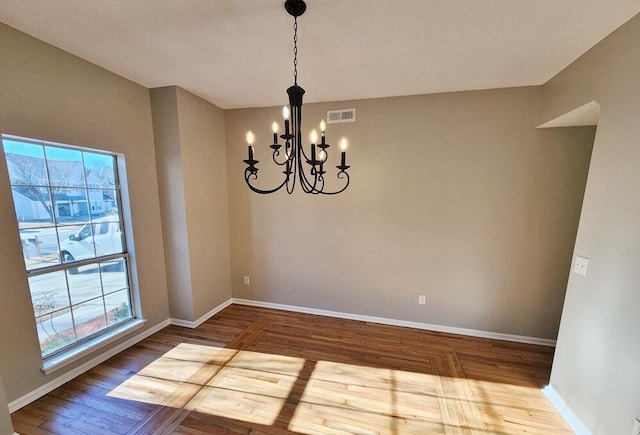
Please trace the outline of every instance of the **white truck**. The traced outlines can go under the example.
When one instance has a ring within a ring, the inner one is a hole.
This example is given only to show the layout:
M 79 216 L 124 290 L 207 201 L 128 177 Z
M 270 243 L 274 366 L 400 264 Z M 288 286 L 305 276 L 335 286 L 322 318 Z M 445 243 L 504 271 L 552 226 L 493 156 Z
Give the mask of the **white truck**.
M 122 253 L 123 249 L 122 238 L 122 234 L 119 221 L 110 216 L 109 218 L 104 218 L 98 219 L 84 225 L 77 231 L 69 235 L 67 239 L 61 242 L 60 247 L 60 253 L 61 261 L 65 263 L 99 257 L 112 254 Z M 77 273 L 77 269 L 71 269 L 69 273 Z

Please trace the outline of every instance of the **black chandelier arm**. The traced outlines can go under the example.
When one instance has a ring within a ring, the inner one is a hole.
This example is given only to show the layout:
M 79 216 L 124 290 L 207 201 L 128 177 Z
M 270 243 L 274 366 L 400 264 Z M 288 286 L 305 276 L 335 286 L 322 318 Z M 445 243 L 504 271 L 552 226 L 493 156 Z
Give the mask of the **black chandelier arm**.
M 292 176 L 290 180 L 289 177 L 286 181 L 286 190 L 289 195 L 291 195 L 293 192 L 295 188 L 296 183 L 296 179 L 295 172 L 293 174 L 293 178 Z M 292 180 L 291 181 L 291 182 L 288 181 Z
M 311 160 L 306 153 L 302 143 L 299 125 L 298 116 L 294 116 L 294 127 L 296 130 L 295 147 L 298 153 L 297 164 L 298 175 L 300 179 L 300 185 L 305 193 L 313 193 L 317 190 L 318 177 L 315 166 L 309 163 Z M 309 164 L 310 169 L 308 178 L 304 164 Z M 298 114 L 296 115 L 301 115 L 301 110 L 299 109 L 293 112 Z M 313 178 L 313 182 L 309 180 Z
M 298 175 L 300 179 L 300 185 L 305 193 L 310 193 L 311 189 L 311 184 L 308 180 L 305 173 L 301 163 L 297 168 Z
M 316 182 L 319 186 L 318 187 L 314 187 L 309 193 L 314 194 L 314 195 L 321 194 L 324 189 L 325 181 L 323 176 L 319 174 L 316 178 Z
M 340 179 L 346 179 L 345 185 L 340 189 L 336 191 L 324 191 L 325 181 L 324 176 L 320 175 L 317 177 L 317 181 L 319 181 L 320 187 L 310 186 L 309 190 L 305 190 L 306 193 L 314 194 L 331 195 L 335 195 L 340 193 L 344 191 L 348 188 L 350 181 L 349 174 L 344 170 L 338 171 L 337 178 Z
M 304 90 L 302 88 L 292 89 L 290 96 L 292 122 L 292 126 L 294 134 L 293 145 L 294 150 L 292 155 L 296 161 L 297 170 L 300 181 L 300 185 L 305 193 L 310 193 L 314 190 L 317 183 L 317 178 L 315 175 L 314 178 L 313 185 L 307 176 L 304 165 L 309 159 L 302 144 L 301 131 L 301 124 L 302 110 L 301 101 Z M 311 172 L 313 172 L 313 165 L 311 168 Z M 300 101 L 296 101 L 298 97 Z
M 308 162 L 306 161 L 310 160 L 305 151 L 304 148 L 300 142 L 299 147 L 299 148 L 301 152 L 301 161 Z
M 298 171 L 300 179 L 300 184 L 305 192 L 306 193 L 312 193 L 317 190 L 316 186 L 319 178 L 313 166 L 311 166 L 310 174 L 313 178 L 313 184 L 308 178 L 303 166 L 303 160 L 299 159 Z
M 296 182 L 296 167 L 295 169 L 296 162 L 293 150 L 291 153 L 290 159 L 291 165 L 287 166 L 287 170 L 285 182 L 286 186 L 286 190 L 288 194 L 292 194 L 295 188 Z
M 272 155 L 272 159 L 275 164 L 279 166 L 283 166 L 287 164 L 287 163 L 292 161 L 291 156 L 287 157 L 285 151 L 285 159 L 281 162 L 279 162 L 276 158 L 280 156 L 280 152 L 279 149 L 275 149 Z
M 320 191 L 319 193 L 326 195 L 335 195 L 340 193 L 344 191 L 348 188 L 350 182 L 350 178 L 348 173 L 346 171 L 342 170 L 338 172 L 337 177 L 339 179 L 345 179 L 346 177 L 346 184 L 339 190 L 331 192 Z
M 301 145 L 300 147 L 301 153 L 301 157 L 298 161 L 298 174 L 300 178 L 300 183 L 304 193 L 334 195 L 343 192 L 348 187 L 350 180 L 349 174 L 345 171 L 350 167 L 341 165 L 336 167 L 340 171 L 336 174 L 338 179 L 347 179 L 344 187 L 336 191 L 328 192 L 324 191 L 325 183 L 324 175 L 327 171 L 321 170 L 319 166 L 309 165 L 309 176 L 307 173 L 303 165 L 308 159 Z M 324 160 L 317 160 L 324 164 L 328 157 L 327 153 Z
M 247 185 L 253 192 L 260 194 L 270 194 L 275 192 L 279 190 L 288 183 L 290 177 L 286 176 L 283 182 L 278 186 L 272 189 L 264 190 L 257 188 L 251 184 L 251 180 L 257 180 L 257 169 L 249 167 L 247 167 L 244 174 L 244 178 Z

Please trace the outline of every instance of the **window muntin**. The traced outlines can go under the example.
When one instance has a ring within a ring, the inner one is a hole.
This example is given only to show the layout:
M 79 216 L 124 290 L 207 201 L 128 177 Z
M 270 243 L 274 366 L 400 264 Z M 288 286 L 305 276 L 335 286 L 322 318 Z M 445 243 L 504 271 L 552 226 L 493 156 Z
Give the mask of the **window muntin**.
M 31 296 L 43 359 L 58 354 L 111 328 L 133 319 L 127 250 L 123 233 L 116 156 L 102 152 L 76 148 L 2 135 L 3 147 L 7 164 Z

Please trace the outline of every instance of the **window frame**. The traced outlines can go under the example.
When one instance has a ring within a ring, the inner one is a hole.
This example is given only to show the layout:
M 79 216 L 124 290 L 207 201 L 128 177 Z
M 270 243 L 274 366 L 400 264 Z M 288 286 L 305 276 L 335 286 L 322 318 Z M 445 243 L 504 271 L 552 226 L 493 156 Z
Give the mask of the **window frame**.
M 138 297 L 133 278 L 131 258 L 123 210 L 123 185 L 120 174 L 120 168 L 124 163 L 122 155 L 108 151 L 7 134 L 0 134 L 0 144 L 4 148 L 4 140 L 43 147 L 43 163 L 46 175 L 47 185 L 22 183 L 14 184 L 9 176 L 9 187 L 12 191 L 12 203 L 16 216 L 17 230 L 20 237 L 21 226 L 17 215 L 16 204 L 13 192 L 13 188 L 28 186 L 46 189 L 49 196 L 51 223 L 41 228 L 56 228 L 58 264 L 29 269 L 25 262 L 24 266 L 29 288 L 30 297 L 33 301 L 30 278 L 63 271 L 65 275 L 66 290 L 69 297 L 67 304 L 49 314 L 69 309 L 75 340 L 44 355 L 41 338 L 38 338 L 45 375 L 83 356 L 87 350 L 92 350 L 105 345 L 124 333 L 141 327 L 145 322 L 139 318 L 136 308 Z M 108 234 L 110 228 L 117 224 L 117 229 L 120 236 L 122 251 L 105 255 L 99 255 L 94 241 L 94 257 L 68 262 L 63 261 L 58 228 L 66 226 L 60 224 L 56 201 L 53 189 L 82 189 L 86 192 L 89 220 L 83 224 L 88 224 L 93 236 L 96 236 L 95 227 L 104 228 Z M 84 154 L 81 155 L 82 173 L 84 186 L 57 186 L 51 182 L 48 157 L 44 147 L 54 147 L 60 149 L 107 156 L 113 159 L 113 187 L 108 188 L 116 193 L 113 198 L 118 221 L 95 221 L 94 214 L 99 214 L 89 206 L 91 201 L 89 195 L 91 190 L 105 190 L 104 186 L 95 188 L 89 182 Z M 71 270 L 84 266 L 93 265 L 102 273 L 103 263 L 120 260 L 125 270 L 126 288 L 105 293 L 105 283 L 100 275 L 100 295 L 75 304 L 71 298 L 71 291 L 68 275 Z M 100 300 L 105 308 L 105 316 L 108 314 L 105 299 L 122 290 L 126 290 L 129 314 L 127 318 L 108 325 L 105 318 L 105 327 L 79 338 L 76 329 L 81 323 L 76 324 L 72 309 L 90 301 Z M 34 325 L 38 326 L 38 315 L 33 311 Z M 3 149 L 4 164 L 10 164 Z

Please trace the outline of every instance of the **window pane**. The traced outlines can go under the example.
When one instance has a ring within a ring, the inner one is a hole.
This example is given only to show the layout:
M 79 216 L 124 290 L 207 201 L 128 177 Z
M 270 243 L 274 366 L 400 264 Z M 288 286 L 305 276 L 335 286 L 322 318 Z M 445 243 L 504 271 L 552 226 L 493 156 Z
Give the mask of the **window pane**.
M 69 270 L 67 276 L 71 301 L 72 305 L 78 304 L 94 298 L 102 296 L 102 287 L 98 264 L 92 264 L 83 267 L 82 272 L 78 273 L 72 273 Z
M 78 224 L 74 225 L 57 226 L 59 244 L 58 251 L 63 251 L 60 247 L 63 243 L 63 242 L 67 241 L 71 238 L 75 237 L 82 228 L 84 224 Z
M 75 323 L 75 331 L 78 339 L 91 335 L 106 327 L 106 323 L 104 302 L 102 298 L 98 298 L 72 307 L 73 315 Z
M 108 323 L 110 325 L 118 323 L 128 319 L 132 317 L 128 291 L 118 291 L 120 292 L 112 293 L 104 298 L 106 307 Z
M 82 159 L 82 152 L 64 148 L 49 146 L 45 146 L 45 152 L 50 184 L 53 187 L 85 187 L 84 169 Z
M 51 190 L 54 200 L 54 213 L 56 221 L 60 224 L 67 224 L 75 222 L 86 222 L 90 219 L 88 202 L 86 189 L 80 188 L 68 188 L 52 187 Z
M 94 224 L 94 236 L 96 252 L 98 256 L 104 256 L 123 252 L 122 234 L 120 230 L 120 226 L 118 221 L 102 221 Z
M 69 306 L 69 298 L 68 294 L 66 276 L 64 270 L 35 276 L 28 277 L 32 302 L 35 316 L 37 317 L 49 314 L 55 311 Z
M 91 188 L 116 189 L 115 176 L 115 161 L 114 157 L 109 155 L 86 152 L 82 153 L 84 158 L 85 172 L 87 183 L 87 187 Z
M 31 270 L 60 264 L 60 257 L 58 253 L 58 239 L 56 227 L 47 227 L 37 228 L 28 228 L 20 229 L 20 234 L 22 245 L 22 250 L 27 270 Z
M 116 191 L 111 189 L 89 189 L 88 193 L 89 199 L 89 206 L 91 213 L 92 219 L 103 219 L 118 220 L 118 209 Z
M 43 356 L 52 353 L 76 340 L 70 310 L 68 309 L 69 301 L 65 272 L 59 271 L 41 275 L 29 277 L 30 290 L 40 344 Z
M 105 295 L 118 290 L 127 289 L 128 287 L 128 278 L 127 274 L 126 263 L 124 259 L 120 259 L 113 261 L 100 263 L 100 266 L 104 292 Z
M 53 224 L 51 199 L 48 187 L 28 186 L 12 186 L 12 194 L 17 218 L 21 228 L 26 227 L 45 226 Z
M 47 186 L 48 182 L 45 164 L 43 146 L 14 141 L 9 139 L 3 138 L 3 143 L 11 185 L 26 185 Z
M 91 224 L 86 224 L 81 226 L 76 230 L 72 232 L 65 238 L 60 238 L 60 253 L 63 263 L 69 263 L 75 261 L 84 260 L 92 258 L 95 258 L 95 244 L 93 234 L 93 229 Z M 79 269 L 71 269 L 70 273 L 77 273 Z
M 36 318 L 36 322 L 40 344 L 42 356 L 45 357 L 58 350 L 76 341 L 70 309 L 67 309 L 55 312 L 54 313 Z

